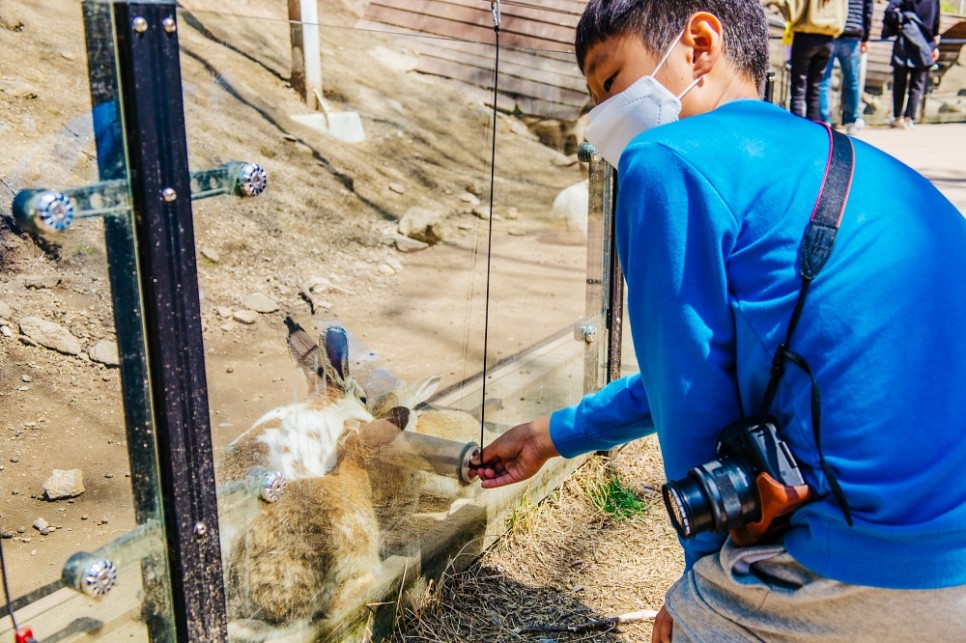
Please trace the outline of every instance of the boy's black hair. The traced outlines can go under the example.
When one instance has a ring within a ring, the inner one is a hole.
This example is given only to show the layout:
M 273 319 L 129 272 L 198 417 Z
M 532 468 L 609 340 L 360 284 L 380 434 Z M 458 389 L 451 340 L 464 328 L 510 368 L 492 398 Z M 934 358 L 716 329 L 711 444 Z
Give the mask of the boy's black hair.
M 759 90 L 763 90 L 769 65 L 768 26 L 760 0 L 590 0 L 576 28 L 575 46 L 578 65 L 583 73 L 588 49 L 610 37 L 630 35 L 638 36 L 647 50 L 657 56 L 663 55 L 685 28 L 689 18 L 697 12 L 708 12 L 719 18 L 723 29 L 723 46 L 725 53 L 739 72 L 754 80 Z

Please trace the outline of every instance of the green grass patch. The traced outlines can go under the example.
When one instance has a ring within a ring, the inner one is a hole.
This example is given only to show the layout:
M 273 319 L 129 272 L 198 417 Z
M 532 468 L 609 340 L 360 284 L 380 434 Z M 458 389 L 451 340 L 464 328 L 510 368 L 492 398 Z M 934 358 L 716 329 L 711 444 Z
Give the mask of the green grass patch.
M 595 481 L 586 488 L 589 499 L 601 512 L 620 521 L 625 520 L 646 512 L 649 507 L 648 503 L 641 499 L 630 487 L 625 484 L 618 473 L 612 469 L 609 469 L 604 477 Z

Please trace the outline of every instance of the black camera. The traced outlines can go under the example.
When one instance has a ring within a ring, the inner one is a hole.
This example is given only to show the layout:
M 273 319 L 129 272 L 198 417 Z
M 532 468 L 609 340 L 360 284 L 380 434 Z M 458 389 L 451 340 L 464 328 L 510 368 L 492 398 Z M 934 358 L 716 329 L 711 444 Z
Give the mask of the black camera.
M 729 532 L 738 545 L 743 546 L 760 541 L 767 532 L 776 533 L 785 525 L 790 514 L 808 500 L 810 493 L 793 456 L 780 436 L 774 417 L 761 422 L 758 418 L 746 418 L 731 425 L 722 432 L 717 448 L 718 459 L 691 469 L 686 477 L 663 485 L 662 494 L 673 525 L 681 537 L 686 539 L 706 531 L 717 533 Z

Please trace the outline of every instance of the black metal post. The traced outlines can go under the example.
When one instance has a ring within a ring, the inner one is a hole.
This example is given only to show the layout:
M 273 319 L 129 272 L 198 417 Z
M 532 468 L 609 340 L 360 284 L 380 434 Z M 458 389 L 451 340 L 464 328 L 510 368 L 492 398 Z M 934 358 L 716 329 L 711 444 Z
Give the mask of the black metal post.
M 617 174 L 616 170 L 611 173 L 609 190 L 606 191 L 608 200 L 604 215 L 611 224 L 609 236 L 610 250 L 610 261 L 607 315 L 608 340 L 609 344 L 607 354 L 607 383 L 621 378 L 622 362 L 622 346 L 624 303 L 624 281 L 616 244 L 616 228 L 615 221 L 618 186 Z
M 158 456 L 155 442 L 148 369 L 132 215 L 104 217 L 105 241 L 120 365 L 120 375 L 136 524 L 162 523 L 163 514 L 157 476 Z M 100 1 L 85 0 L 83 8 L 94 129 L 100 181 L 128 181 L 124 143 L 124 131 L 121 123 L 112 9 L 110 4 Z M 142 562 L 143 609 L 141 615 L 152 641 L 169 641 L 175 637 L 171 615 L 171 592 L 166 556 L 147 556 Z
M 175 2 L 114 2 L 113 6 L 121 103 L 129 167 L 152 404 L 158 447 L 163 510 L 171 578 L 176 635 L 178 641 L 226 641 L 227 623 L 218 534 L 217 508 L 194 239 Z

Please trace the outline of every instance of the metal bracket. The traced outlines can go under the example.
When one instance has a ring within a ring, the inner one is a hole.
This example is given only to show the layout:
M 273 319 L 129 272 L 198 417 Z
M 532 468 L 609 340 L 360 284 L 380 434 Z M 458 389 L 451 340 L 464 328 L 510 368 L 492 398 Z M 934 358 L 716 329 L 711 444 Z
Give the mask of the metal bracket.
M 104 596 L 115 586 L 119 569 L 138 562 L 151 555 L 160 555 L 164 550 L 161 527 L 156 521 L 149 521 L 138 526 L 128 533 L 91 553 L 79 552 L 69 558 L 62 571 L 62 580 L 66 586 L 95 598 Z
M 111 180 L 84 187 L 72 188 L 61 191 L 45 189 L 25 189 L 16 194 L 13 204 L 13 216 L 19 225 L 45 234 L 63 232 L 77 219 L 123 215 L 130 213 L 129 188 L 127 180 Z M 197 200 L 226 194 L 242 197 L 254 197 L 262 193 L 267 187 L 267 172 L 258 163 L 230 162 L 220 167 L 191 173 L 191 200 Z M 160 196 L 166 203 L 175 200 L 178 194 L 168 187 Z
M 585 321 L 575 325 L 574 330 L 574 339 L 591 345 L 597 338 L 598 334 L 598 327 L 595 323 Z

